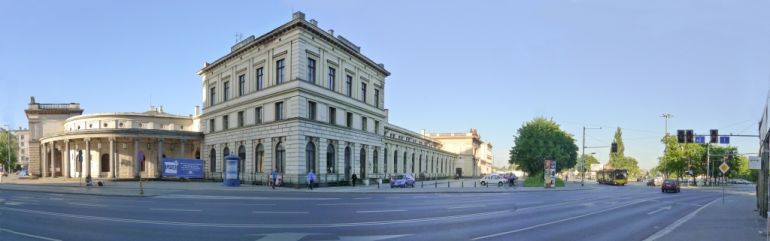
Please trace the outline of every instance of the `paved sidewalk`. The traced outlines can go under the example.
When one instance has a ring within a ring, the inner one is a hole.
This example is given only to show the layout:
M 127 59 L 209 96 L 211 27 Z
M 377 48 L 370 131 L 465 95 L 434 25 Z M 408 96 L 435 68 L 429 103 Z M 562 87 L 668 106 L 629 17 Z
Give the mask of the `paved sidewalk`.
M 414 188 L 392 188 L 387 184 L 363 186 L 362 185 L 352 186 L 319 187 L 312 190 L 305 188 L 277 187 L 273 189 L 269 186 L 245 184 L 238 187 L 225 187 L 221 182 L 188 182 L 166 181 L 151 181 L 143 182 L 143 196 L 153 196 L 191 191 L 217 191 L 218 195 L 224 192 L 311 192 L 334 193 L 481 193 L 514 192 L 549 191 L 568 191 L 593 189 L 595 185 L 587 185 L 583 188 L 579 184 L 568 183 L 566 187 L 551 189 L 536 187 L 504 186 L 500 187 L 496 185 L 482 186 L 477 183 L 474 188 L 474 180 L 466 179 L 464 180 L 442 180 L 417 182 Z M 15 190 L 60 193 L 117 196 L 140 196 L 139 182 L 133 181 L 103 181 L 104 187 L 86 187 L 77 179 L 54 178 L 38 179 L 20 179 L 12 177 L 4 178 L 0 186 L 0 190 Z
M 657 237 L 651 237 L 647 240 L 673 241 L 680 240 L 699 240 L 703 241 L 714 240 L 739 240 L 743 241 L 760 240 L 766 240 L 766 220 L 759 216 L 756 210 L 756 199 L 753 193 L 743 193 L 734 192 L 725 196 L 724 205 L 722 203 L 722 198 L 718 198 L 689 215 L 672 224 L 675 228 L 667 230 L 662 230 Z

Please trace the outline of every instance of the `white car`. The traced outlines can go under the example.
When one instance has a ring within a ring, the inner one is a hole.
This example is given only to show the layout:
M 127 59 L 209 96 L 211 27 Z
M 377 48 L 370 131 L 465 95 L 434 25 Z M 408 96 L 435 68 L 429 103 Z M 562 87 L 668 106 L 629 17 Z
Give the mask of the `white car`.
M 492 174 L 481 178 L 479 181 L 482 186 L 484 186 L 488 184 L 491 184 L 504 185 L 504 184 L 509 181 L 500 175 L 496 174 Z

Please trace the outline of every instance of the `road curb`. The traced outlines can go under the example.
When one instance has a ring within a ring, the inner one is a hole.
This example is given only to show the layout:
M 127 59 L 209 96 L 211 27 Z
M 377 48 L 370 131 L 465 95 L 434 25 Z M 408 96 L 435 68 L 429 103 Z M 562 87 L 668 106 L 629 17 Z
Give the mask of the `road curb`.
M 24 189 L 17 189 L 4 187 L 0 185 L 0 190 L 7 191 L 31 192 L 42 193 L 48 193 L 65 194 L 80 195 L 103 196 L 129 197 L 154 197 L 160 194 L 131 195 L 127 194 L 110 194 L 100 193 L 78 192 L 72 192 L 53 190 L 46 190 Z

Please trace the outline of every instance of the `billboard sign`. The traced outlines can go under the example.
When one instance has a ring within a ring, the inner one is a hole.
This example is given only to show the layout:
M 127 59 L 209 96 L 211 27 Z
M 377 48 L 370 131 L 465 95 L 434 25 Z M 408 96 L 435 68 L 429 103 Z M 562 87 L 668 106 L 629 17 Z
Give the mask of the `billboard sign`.
M 162 166 L 163 174 L 162 172 L 163 177 L 182 178 L 204 178 L 203 174 L 204 164 L 203 160 L 195 159 L 169 158 L 163 158 L 163 168 Z
M 761 162 L 759 156 L 749 156 L 749 168 L 753 170 L 757 170 L 761 169 Z
M 240 159 L 238 156 L 230 155 L 225 157 L 225 173 L 224 184 L 227 186 L 239 186 L 240 182 L 238 174 L 239 170 L 238 170 Z
M 550 188 L 555 187 L 555 182 L 556 162 L 553 160 L 545 160 L 544 177 L 544 184 L 545 188 Z

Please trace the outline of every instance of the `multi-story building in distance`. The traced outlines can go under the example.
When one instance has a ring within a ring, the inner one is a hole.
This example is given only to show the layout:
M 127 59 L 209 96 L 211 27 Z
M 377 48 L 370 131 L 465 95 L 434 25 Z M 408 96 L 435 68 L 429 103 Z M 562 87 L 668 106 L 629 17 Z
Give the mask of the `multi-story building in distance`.
M 446 133 L 428 133 L 422 130 L 422 135 L 426 137 L 441 143 L 442 149 L 449 152 L 456 153 L 458 156 L 454 170 L 455 175 L 460 175 L 464 177 L 478 177 L 492 172 L 493 163 L 492 144 L 482 140 L 475 127 L 468 132 Z
M 19 127 L 17 130 L 13 130 L 12 132 L 16 139 L 16 142 L 18 146 L 17 155 L 17 163 L 23 170 L 27 170 L 29 165 L 29 137 L 30 133 L 28 129 Z

